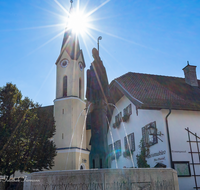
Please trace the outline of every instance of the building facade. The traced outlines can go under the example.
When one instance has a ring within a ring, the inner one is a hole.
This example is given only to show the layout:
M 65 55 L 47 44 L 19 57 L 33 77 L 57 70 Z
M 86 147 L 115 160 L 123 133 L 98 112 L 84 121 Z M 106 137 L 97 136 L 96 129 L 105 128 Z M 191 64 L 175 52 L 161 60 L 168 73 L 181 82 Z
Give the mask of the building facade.
M 137 157 L 141 152 L 140 146 L 142 141 L 144 146 L 148 148 L 149 152 L 146 158 L 148 164 L 152 167 L 171 167 L 177 170 L 179 178 L 179 185 L 181 190 L 191 190 L 195 187 L 200 187 L 200 165 L 198 145 L 200 134 L 200 91 L 199 86 L 200 82 L 196 76 L 195 67 L 188 64 L 184 69 L 185 78 L 170 77 L 135 73 L 128 73 L 112 81 L 110 88 L 112 99 L 110 100 L 116 107 L 113 111 L 110 121 L 108 136 L 108 143 L 110 148 L 111 164 L 111 168 L 121 168 L 138 167 Z

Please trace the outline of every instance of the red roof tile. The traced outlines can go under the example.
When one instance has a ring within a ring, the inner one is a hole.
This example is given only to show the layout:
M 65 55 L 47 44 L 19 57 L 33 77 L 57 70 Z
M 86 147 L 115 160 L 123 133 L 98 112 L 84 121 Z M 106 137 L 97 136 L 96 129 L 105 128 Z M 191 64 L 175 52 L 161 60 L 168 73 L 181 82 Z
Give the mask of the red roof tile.
M 170 109 L 195 110 L 200 110 L 200 88 L 191 86 L 186 83 L 184 78 L 172 77 L 155 75 L 136 73 L 130 72 L 112 81 L 111 86 L 115 83 L 119 83 L 130 95 L 143 103 L 139 106 L 142 108 L 161 109 L 165 109 L 172 108 Z M 198 81 L 199 85 L 200 87 L 200 81 Z M 112 89 L 111 92 L 112 94 Z

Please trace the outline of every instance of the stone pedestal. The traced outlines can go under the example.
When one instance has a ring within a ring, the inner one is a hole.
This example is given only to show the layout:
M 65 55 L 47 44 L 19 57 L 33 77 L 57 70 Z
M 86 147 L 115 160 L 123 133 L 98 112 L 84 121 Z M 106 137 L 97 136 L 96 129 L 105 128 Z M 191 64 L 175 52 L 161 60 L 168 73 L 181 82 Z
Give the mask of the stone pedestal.
M 161 169 L 149 168 L 147 169 L 103 169 L 87 170 L 65 171 L 56 171 L 42 172 L 34 173 L 30 174 L 24 183 L 24 190 L 50 190 L 54 189 L 71 190 L 124 190 L 179 190 L 178 179 L 176 171 L 172 169 Z

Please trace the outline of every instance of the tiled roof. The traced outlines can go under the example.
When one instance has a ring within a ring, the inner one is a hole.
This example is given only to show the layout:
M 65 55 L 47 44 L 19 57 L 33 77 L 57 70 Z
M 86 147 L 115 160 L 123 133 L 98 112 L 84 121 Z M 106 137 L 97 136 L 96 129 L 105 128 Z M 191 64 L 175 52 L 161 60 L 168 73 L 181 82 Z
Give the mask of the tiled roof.
M 172 77 L 146 74 L 136 73 L 130 72 L 112 81 L 111 86 L 115 84 L 122 87 L 120 90 L 127 91 L 128 96 L 136 99 L 137 100 L 143 102 L 138 106 L 142 108 L 159 109 L 169 109 L 167 108 L 182 110 L 200 110 L 200 88 L 191 86 L 186 83 L 184 78 Z M 200 82 L 198 79 L 198 81 L 200 87 Z M 112 94 L 112 89 L 111 92 Z

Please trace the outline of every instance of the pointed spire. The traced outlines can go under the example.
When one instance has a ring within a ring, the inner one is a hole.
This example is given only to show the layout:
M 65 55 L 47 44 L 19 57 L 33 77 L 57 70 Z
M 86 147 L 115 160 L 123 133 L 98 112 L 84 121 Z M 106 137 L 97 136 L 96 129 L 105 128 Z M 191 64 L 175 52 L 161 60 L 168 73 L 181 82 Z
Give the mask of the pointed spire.
M 70 14 L 73 8 L 72 3 L 73 5 L 73 0 L 70 0 L 71 5 L 70 10 Z
M 63 49 L 67 49 L 66 50 L 70 56 L 72 60 L 73 59 L 77 59 L 79 54 L 80 48 L 78 37 L 76 34 L 73 34 L 71 29 L 68 29 L 66 26 L 61 49 L 61 51 L 62 53 Z M 73 0 L 70 0 L 71 5 L 70 10 L 70 14 L 71 14 L 73 10 L 73 5 L 72 7 Z M 69 17 L 68 20 L 70 17 L 69 15 Z
M 73 0 L 70 0 L 71 5 L 71 9 L 72 7 Z

